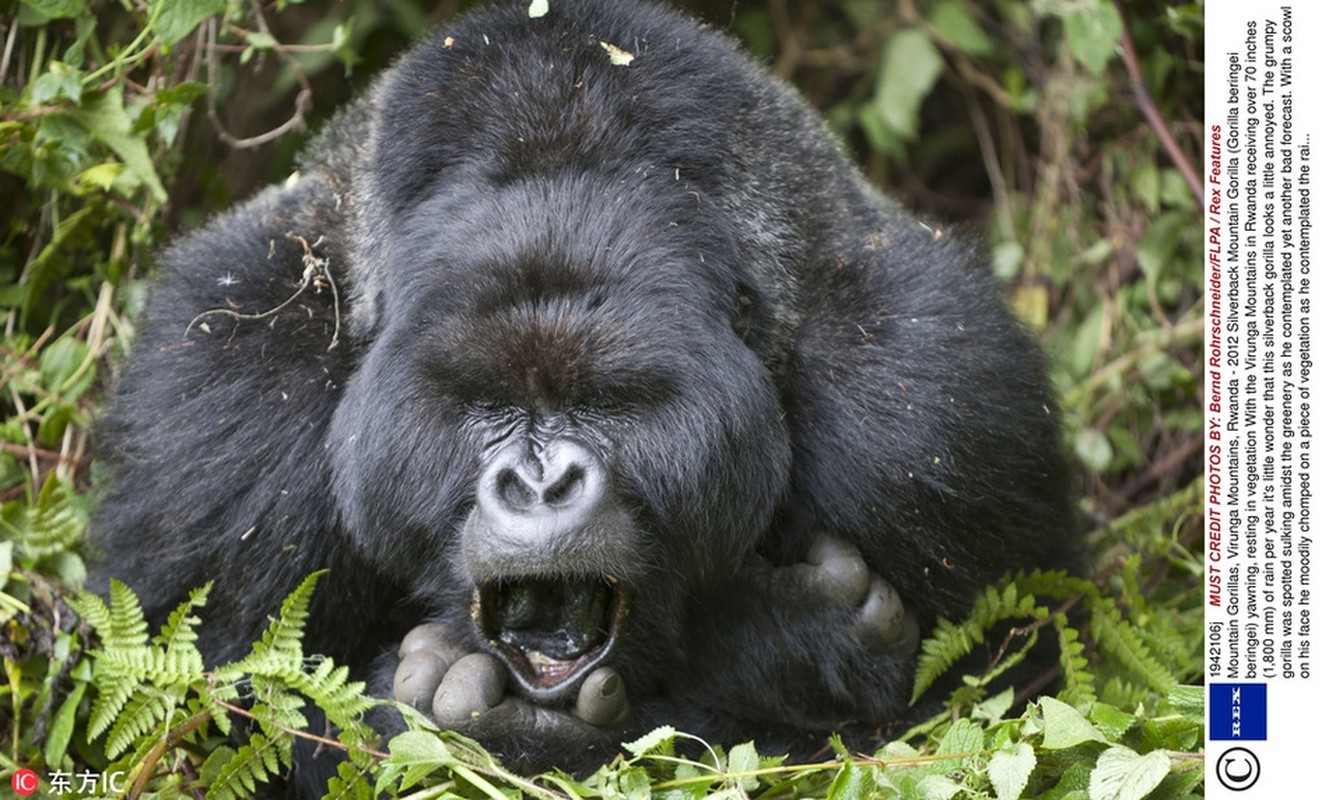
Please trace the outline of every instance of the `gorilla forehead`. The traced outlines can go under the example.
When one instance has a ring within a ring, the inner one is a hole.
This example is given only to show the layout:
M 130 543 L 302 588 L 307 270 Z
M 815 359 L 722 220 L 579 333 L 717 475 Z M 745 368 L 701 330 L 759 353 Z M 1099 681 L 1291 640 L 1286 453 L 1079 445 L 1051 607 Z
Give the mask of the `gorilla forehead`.
M 640 187 L 626 192 L 619 182 L 568 176 L 545 176 L 459 200 L 446 191 L 422 204 L 400 224 L 386 319 L 420 343 L 426 369 L 445 380 L 450 394 L 510 403 L 552 406 L 657 401 L 680 382 L 706 378 L 704 373 L 721 364 L 732 370 L 735 350 L 745 349 L 728 324 L 736 303 L 737 270 L 721 226 L 697 219 L 695 213 L 672 214 L 655 202 L 643 203 Z
M 448 295 L 447 304 L 477 308 L 515 299 L 576 292 L 588 287 L 615 285 L 615 292 L 685 299 L 692 307 L 702 303 L 704 313 L 723 311 L 743 268 L 734 253 L 732 225 L 701 206 L 696 192 L 664 171 L 647 166 L 605 165 L 592 173 L 571 168 L 540 174 L 500 186 L 479 175 L 461 170 L 438 176 L 429 195 L 389 223 L 394 244 L 387 264 L 400 306 L 415 306 L 423 295 Z
M 401 208 L 431 193 L 432 176 L 466 169 L 497 185 L 565 167 L 588 173 L 608 164 L 656 164 L 683 171 L 689 179 L 711 183 L 726 171 L 727 159 L 720 144 L 728 121 L 709 113 L 718 103 L 742 102 L 741 76 L 731 58 L 713 58 L 719 42 L 692 29 L 686 42 L 674 17 L 647 8 L 620 15 L 612 4 L 599 9 L 594 29 L 556 9 L 537 23 L 515 19 L 525 12 L 516 5 L 487 8 L 456 28 L 442 30 L 432 41 L 403 60 L 378 90 L 379 132 L 373 144 L 373 171 L 392 187 L 391 202 Z M 604 44 L 632 50 L 637 58 L 630 67 L 613 65 Z

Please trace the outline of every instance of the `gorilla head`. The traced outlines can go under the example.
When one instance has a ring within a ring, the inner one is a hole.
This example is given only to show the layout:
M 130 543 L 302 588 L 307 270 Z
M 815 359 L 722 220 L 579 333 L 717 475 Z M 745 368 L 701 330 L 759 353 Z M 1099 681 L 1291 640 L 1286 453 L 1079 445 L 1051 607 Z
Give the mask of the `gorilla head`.
M 329 440 L 335 496 L 347 529 L 367 559 L 406 578 L 423 599 L 475 592 L 470 611 L 529 691 L 543 698 L 571 686 L 616 645 L 617 621 L 631 609 L 632 626 L 676 625 L 679 599 L 698 584 L 732 569 L 768 529 L 790 465 L 790 445 L 772 375 L 735 329 L 747 314 L 740 274 L 723 248 L 698 249 L 696 211 L 662 205 L 649 193 L 615 198 L 616 181 L 538 173 L 479 196 L 474 191 L 436 194 L 401 218 L 388 232 L 378 329 L 335 414 Z

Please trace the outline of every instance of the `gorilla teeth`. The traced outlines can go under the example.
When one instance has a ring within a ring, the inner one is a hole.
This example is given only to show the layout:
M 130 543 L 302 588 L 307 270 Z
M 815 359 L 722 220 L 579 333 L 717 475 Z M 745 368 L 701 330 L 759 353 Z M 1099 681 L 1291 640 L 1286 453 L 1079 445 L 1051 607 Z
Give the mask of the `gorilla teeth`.
M 525 658 L 541 682 L 550 685 L 560 682 L 570 676 L 575 670 L 576 662 L 552 658 L 537 651 L 525 652 Z
M 472 612 L 480 632 L 507 664 L 512 674 L 534 691 L 556 689 L 601 661 L 615 639 L 623 605 L 616 581 L 598 576 L 586 578 L 524 578 L 490 582 L 477 587 Z

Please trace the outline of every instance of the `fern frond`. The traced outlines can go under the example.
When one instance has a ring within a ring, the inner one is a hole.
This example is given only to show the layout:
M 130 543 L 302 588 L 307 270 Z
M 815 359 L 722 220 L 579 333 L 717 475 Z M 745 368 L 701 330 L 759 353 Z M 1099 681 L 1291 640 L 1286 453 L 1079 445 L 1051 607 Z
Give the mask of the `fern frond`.
M 986 638 L 988 632 L 1000 621 L 1014 619 L 1034 619 L 1048 615 L 1047 609 L 1039 606 L 1035 595 L 1023 589 L 1012 579 L 1000 587 L 993 585 L 986 586 L 975 600 L 969 615 L 958 624 L 940 618 L 931 637 L 922 643 L 911 703 L 915 702 L 947 671 L 971 652 L 975 646 Z M 1001 669 L 1011 666 L 1024 656 L 1017 652 Z
M 253 649 L 254 654 L 265 651 L 299 660 L 303 658 L 303 635 L 308 616 L 309 606 L 315 586 L 326 570 L 310 574 L 301 583 L 283 602 L 279 615 L 269 626 L 261 640 Z
M 303 677 L 297 687 L 326 712 L 330 721 L 342 729 L 357 725 L 362 715 L 379 702 L 365 695 L 365 682 L 348 680 L 349 671 L 348 667 L 335 665 L 333 661 L 325 659 Z
M 288 735 L 273 740 L 260 733 L 254 733 L 247 744 L 239 748 L 217 767 L 217 776 L 207 793 L 208 800 L 242 800 L 255 796 L 259 783 L 266 783 L 285 766 L 291 766 L 291 741 Z
M 125 706 L 138 688 L 138 682 L 131 676 L 122 676 L 118 679 L 114 680 L 98 673 L 98 669 L 94 666 L 94 685 L 97 691 L 97 695 L 92 706 L 87 735 L 89 740 L 93 740 L 100 736 L 117 718 Z
M 26 526 L 21 522 L 16 532 L 18 545 L 26 556 L 38 558 L 67 551 L 81 539 L 88 523 L 88 511 L 85 498 L 78 494 L 69 483 L 59 478 L 53 470 L 42 485 L 35 506 L 27 513 Z
M 212 585 L 210 582 L 202 587 L 192 590 L 187 599 L 174 610 L 157 636 L 152 639 L 152 643 L 160 647 L 164 655 L 162 666 L 164 672 L 180 675 L 187 673 L 193 675 L 203 672 L 202 655 L 194 644 L 198 637 L 193 627 L 201 622 L 200 618 L 192 613 L 194 609 L 204 606 Z
M 174 705 L 170 698 L 149 688 L 142 687 L 134 693 L 131 701 L 125 704 L 116 717 L 108 732 L 105 750 L 107 757 L 114 759 L 134 744 L 137 739 L 156 727 L 165 723 L 171 715 Z
M 1150 688 L 1145 685 L 1126 680 L 1120 675 L 1114 675 L 1104 681 L 1100 693 L 1100 698 L 1102 702 L 1117 708 L 1132 708 L 1139 707 L 1148 702 L 1152 695 Z
M 1078 594 L 1094 600 L 1100 595 L 1099 590 L 1090 580 L 1069 574 L 1064 570 L 1034 570 L 1027 573 L 1017 574 L 1012 580 L 1022 593 L 1047 598 L 1064 600 Z
M 68 601 L 71 607 L 95 632 L 109 631 L 111 627 L 111 613 L 107 605 L 100 596 L 86 590 L 82 590 Z
M 107 628 L 97 631 L 102 643 L 103 650 L 107 652 L 121 651 L 148 645 L 148 624 L 137 597 L 129 587 L 117 580 L 111 579 L 110 584 L 110 623 Z
M 931 637 L 922 642 L 915 677 L 915 683 L 911 703 L 915 702 L 948 670 L 956 663 L 969 654 L 981 636 L 975 637 L 969 625 L 957 625 L 945 619 L 939 619 Z
M 1143 679 L 1149 687 L 1164 696 L 1176 686 L 1176 679 L 1153 655 L 1149 647 L 1130 623 L 1122 619 L 1120 611 L 1109 602 L 1101 602 L 1094 605 L 1090 621 L 1091 634 L 1100 649 L 1110 655 L 1131 673 Z
M 369 772 L 348 761 L 343 761 L 338 764 L 337 774 L 329 778 L 323 800 L 372 800 L 377 796 L 372 785 L 369 781 Z
M 1059 645 L 1059 659 L 1063 675 L 1063 685 L 1057 698 L 1078 709 L 1087 709 L 1097 698 L 1094 685 L 1094 677 L 1088 669 L 1088 659 L 1083 655 L 1084 643 L 1079 640 L 1079 632 L 1068 625 L 1065 614 L 1058 614 L 1055 624 Z

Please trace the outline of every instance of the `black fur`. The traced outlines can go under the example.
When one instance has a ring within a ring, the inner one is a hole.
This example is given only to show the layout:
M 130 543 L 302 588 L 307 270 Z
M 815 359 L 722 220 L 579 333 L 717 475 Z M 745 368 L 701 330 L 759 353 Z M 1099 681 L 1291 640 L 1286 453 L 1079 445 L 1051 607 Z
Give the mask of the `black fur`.
M 905 716 L 913 659 L 866 649 L 844 613 L 803 607 L 751 565 L 796 563 L 820 534 L 850 543 L 923 622 L 965 611 L 976 589 L 1011 569 L 1066 564 L 1074 548 L 1058 424 L 1039 352 L 998 301 L 983 257 L 970 246 L 921 223 L 865 184 L 811 109 L 715 34 L 666 10 L 629 3 L 558 0 L 544 19 L 528 19 L 525 2 L 507 2 L 449 25 L 402 59 L 312 147 L 300 175 L 178 241 L 167 253 L 136 343 L 99 437 L 110 480 L 94 526 L 107 556 L 99 574 L 125 579 L 159 620 L 194 586 L 216 579 L 200 642 L 211 660 L 242 654 L 292 587 L 316 568 L 332 570 L 316 595 L 306 648 L 333 656 L 363 675 L 417 623 L 438 619 L 470 651 L 488 647 L 469 616 L 474 584 L 484 577 L 572 574 L 578 559 L 631 588 L 632 605 L 612 657 L 633 709 L 627 722 L 588 739 L 494 725 L 477 733 L 520 764 L 576 766 L 662 721 L 716 740 L 743 738 L 816 749 L 833 728 L 884 726 Z M 477 482 L 497 457 L 525 458 L 557 442 L 575 442 L 607 477 L 606 508 L 573 544 L 494 545 L 463 531 L 475 521 Z M 603 41 L 636 55 L 630 66 L 613 65 Z

